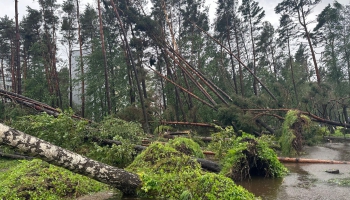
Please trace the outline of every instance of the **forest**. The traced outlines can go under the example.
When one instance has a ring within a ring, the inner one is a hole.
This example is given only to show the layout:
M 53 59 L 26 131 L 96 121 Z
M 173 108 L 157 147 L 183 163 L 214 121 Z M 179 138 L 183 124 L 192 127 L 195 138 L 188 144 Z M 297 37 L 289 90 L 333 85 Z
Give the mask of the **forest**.
M 329 3 L 312 21 L 313 10 L 322 0 L 281 0 L 273 10 L 279 15 L 279 26 L 275 27 L 265 19 L 266 13 L 257 0 L 218 0 L 213 20 L 209 19 L 209 8 L 205 6 L 205 0 L 96 0 L 97 4 L 82 6 L 80 0 L 65 0 L 61 5 L 55 0 L 38 0 L 39 10 L 28 6 L 24 18 L 18 19 L 18 5 L 22 1 L 14 0 L 15 16 L 0 16 L 0 122 L 60 146 L 109 164 L 130 168 L 133 172 L 142 173 L 131 163 L 135 155 L 131 151 L 146 135 L 154 137 L 165 131 L 180 131 L 189 130 L 200 136 L 211 136 L 212 141 L 236 137 L 245 142 L 265 146 L 265 135 L 280 137 L 283 144 L 284 129 L 295 128 L 298 141 L 291 144 L 298 153 L 306 140 L 315 136 L 339 133 L 340 128 L 344 136 L 350 126 L 348 113 L 350 104 L 350 35 L 348 31 L 350 24 L 350 4 L 342 4 L 336 1 Z M 103 143 L 112 140 L 122 142 L 116 146 L 109 144 L 113 152 L 94 144 L 93 150 L 79 145 L 80 140 Z M 211 150 L 227 151 L 230 145 L 242 143 L 235 141 L 216 149 L 213 144 Z M 285 125 L 292 110 L 299 122 Z M 64 139 L 56 136 L 58 129 L 65 130 Z M 311 124 L 306 135 L 299 128 Z M 110 154 L 118 154 L 120 158 L 116 164 Z M 107 130 L 109 128 L 118 133 L 118 137 Z M 190 166 L 197 170 L 198 166 L 188 161 Z M 126 149 L 121 148 L 121 143 L 126 144 Z M 79 130 L 70 130 L 71 125 Z M 220 135 L 209 135 L 218 131 Z M 117 123 L 123 128 L 115 128 Z M 247 132 L 254 136 L 244 136 Z M 292 150 L 284 149 L 288 154 Z M 278 176 L 284 173 L 283 168 Z M 215 152 L 220 158 L 220 152 Z

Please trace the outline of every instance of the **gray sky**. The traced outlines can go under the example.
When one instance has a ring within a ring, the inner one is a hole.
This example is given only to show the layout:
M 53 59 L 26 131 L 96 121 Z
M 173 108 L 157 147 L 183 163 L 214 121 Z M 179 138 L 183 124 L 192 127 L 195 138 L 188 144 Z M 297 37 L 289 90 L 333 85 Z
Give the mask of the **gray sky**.
M 270 21 L 276 28 L 278 25 L 279 16 L 275 14 L 274 9 L 277 4 L 283 0 L 256 0 L 260 3 L 258 4 L 263 7 L 266 13 L 265 21 Z M 11 18 L 14 18 L 15 9 L 14 8 L 14 0 L 0 0 L 0 17 L 7 15 Z M 21 20 L 26 13 L 26 7 L 29 6 L 37 9 L 39 8 L 37 0 L 19 0 L 19 19 Z M 322 11 L 325 6 L 330 3 L 333 3 L 333 0 L 322 0 L 320 4 L 316 7 L 310 17 L 316 20 L 316 15 L 321 11 Z M 207 4 L 210 8 L 210 13 L 212 17 L 214 15 L 216 6 L 213 0 L 207 0 Z M 80 0 L 82 6 L 88 3 L 95 5 L 96 0 Z M 350 4 L 350 0 L 338 0 L 339 3 L 346 4 Z M 57 0 L 60 4 L 64 0 Z

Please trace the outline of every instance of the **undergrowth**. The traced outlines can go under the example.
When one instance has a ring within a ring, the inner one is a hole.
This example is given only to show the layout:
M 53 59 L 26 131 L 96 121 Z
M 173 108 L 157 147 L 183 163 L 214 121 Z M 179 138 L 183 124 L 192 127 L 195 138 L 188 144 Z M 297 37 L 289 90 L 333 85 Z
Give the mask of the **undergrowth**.
M 138 196 L 150 198 L 179 199 L 230 199 L 234 200 L 245 199 L 255 199 L 254 195 L 250 193 L 242 187 L 237 185 L 230 179 L 221 175 L 209 173 L 202 171 L 198 162 L 190 157 L 178 151 L 169 145 L 164 145 L 160 143 L 153 143 L 144 151 L 139 155 L 136 158 L 132 164 L 128 166 L 127 170 L 138 174 L 142 180 L 143 184 L 142 188 L 138 192 Z
M 14 165 L 10 163 L 12 167 L 5 171 L 0 172 L 0 196 L 6 199 L 45 199 L 49 200 L 66 199 L 74 199 L 83 195 L 108 189 L 108 186 L 86 177 L 71 172 L 65 169 L 54 166 L 37 159 L 30 161 L 23 160 Z

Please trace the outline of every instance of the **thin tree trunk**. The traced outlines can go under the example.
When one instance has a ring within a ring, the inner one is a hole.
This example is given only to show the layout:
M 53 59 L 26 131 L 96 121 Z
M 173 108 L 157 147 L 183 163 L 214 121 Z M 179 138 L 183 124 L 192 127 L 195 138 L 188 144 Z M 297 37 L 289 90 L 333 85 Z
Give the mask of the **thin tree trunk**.
M 135 76 L 135 78 L 139 94 L 140 101 L 142 108 L 144 118 L 145 122 L 145 131 L 146 133 L 150 133 L 148 118 L 145 105 L 144 100 L 141 89 L 137 71 L 136 66 L 133 59 L 132 53 L 129 46 L 125 29 L 119 15 L 119 13 L 113 1 L 114 0 L 110 1 L 112 5 L 118 21 L 122 30 L 123 35 L 125 44 L 133 69 Z
M 305 15 L 304 14 L 303 9 L 302 7 L 301 14 L 300 16 L 300 12 L 298 9 L 298 18 L 301 25 L 303 26 L 305 33 L 310 49 L 314 65 L 317 81 L 318 85 L 322 84 L 321 83 L 321 78 L 319 72 L 319 71 L 315 54 L 311 40 L 310 36 L 305 19 Z
M 18 0 L 15 0 L 15 14 L 16 32 L 16 42 L 15 40 L 16 46 L 16 73 L 17 83 L 16 92 L 19 94 L 23 93 L 22 92 L 21 83 L 21 71 L 20 54 L 20 38 L 19 31 L 18 14 Z
M 106 53 L 104 39 L 103 27 L 102 20 L 101 9 L 100 4 L 100 0 L 97 0 L 99 16 L 100 32 L 101 43 L 102 47 L 102 51 L 104 59 L 104 63 L 105 81 L 105 88 L 106 98 L 108 109 L 108 114 L 111 114 L 111 103 L 109 87 L 108 73 L 108 69 Z
M 18 149 L 25 153 L 27 153 L 32 156 L 44 160 L 49 163 L 69 170 L 107 184 L 112 186 L 120 190 L 126 194 L 134 194 L 137 188 L 141 186 L 142 182 L 137 174 L 130 173 L 124 170 L 101 163 L 67 150 L 35 137 L 31 136 L 2 124 L 0 122 L 0 144 L 7 145 Z
M 73 94 L 72 73 L 72 51 L 71 42 L 69 39 L 68 43 L 69 53 L 68 61 L 69 61 L 68 65 L 69 63 L 69 105 L 72 109 L 73 107 Z
M 250 32 L 252 45 L 253 57 L 253 72 L 255 75 L 256 77 L 257 72 L 256 67 L 256 56 L 255 47 L 255 43 L 253 35 L 253 27 L 252 22 L 250 17 Z M 254 77 L 253 82 L 253 87 L 255 96 L 256 95 L 258 95 L 258 91 L 257 82 L 256 78 Z
M 296 89 L 296 87 L 294 75 L 293 65 L 292 61 L 292 57 L 290 47 L 289 33 L 286 34 L 288 34 L 287 38 L 288 36 L 287 41 L 288 50 L 290 65 L 290 67 L 292 79 L 294 91 L 297 102 L 297 105 L 299 101 L 298 98 L 298 93 Z
M 233 74 L 232 76 L 233 78 L 235 93 L 238 94 L 238 90 L 236 78 L 236 74 L 234 64 L 233 58 L 232 54 L 230 54 L 230 58 L 231 66 Z M 231 40 L 230 42 L 230 36 L 228 32 L 227 38 L 228 42 L 229 49 L 232 53 L 231 43 L 230 45 Z
M 3 64 L 3 58 L 1 58 L 1 66 L 2 80 L 4 89 L 3 87 L 3 89 L 6 90 L 5 80 L 5 76 Z
M 17 88 L 16 85 L 16 81 L 15 66 L 15 54 L 13 46 L 13 42 L 11 39 L 11 62 L 10 60 L 11 66 L 11 73 L 12 89 L 11 87 L 12 91 L 13 92 L 17 92 L 16 89 Z
M 78 31 L 79 48 L 80 54 L 80 62 L 81 78 L 81 82 L 82 86 L 81 91 L 81 115 L 84 119 L 85 115 L 85 86 L 84 69 L 83 57 L 82 48 L 81 30 L 80 23 L 80 13 L 79 4 L 79 0 L 76 0 L 77 11 L 77 15 Z
M 241 54 L 239 44 L 239 37 L 238 33 L 239 35 L 237 28 L 236 20 L 235 19 L 234 26 L 235 37 L 237 52 L 237 58 L 240 59 L 241 59 L 241 55 L 239 54 Z M 243 75 L 242 66 L 240 62 L 239 61 L 239 66 L 240 82 L 240 86 L 242 98 L 244 95 L 243 78 Z

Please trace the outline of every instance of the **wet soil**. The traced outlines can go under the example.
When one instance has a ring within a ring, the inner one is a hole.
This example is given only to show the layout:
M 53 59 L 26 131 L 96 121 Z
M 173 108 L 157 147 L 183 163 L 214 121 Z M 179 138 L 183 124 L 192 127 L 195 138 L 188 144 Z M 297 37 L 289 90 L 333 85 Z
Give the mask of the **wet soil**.
M 278 179 L 256 178 L 253 177 L 250 181 L 236 182 L 241 185 L 256 195 L 261 197 L 264 200 L 277 200 L 281 199 L 286 200 L 341 200 L 350 199 L 350 188 L 332 183 L 328 182 L 333 179 L 337 179 L 350 178 L 350 165 L 346 164 L 299 164 L 289 163 L 284 165 L 290 170 L 290 174 L 283 178 Z M 347 143 L 329 143 L 321 146 L 309 147 L 304 147 L 305 154 L 299 157 L 305 158 L 320 159 L 335 160 L 350 161 L 350 145 Z M 328 173 L 325 171 L 331 169 L 337 169 L 341 172 L 337 174 Z

